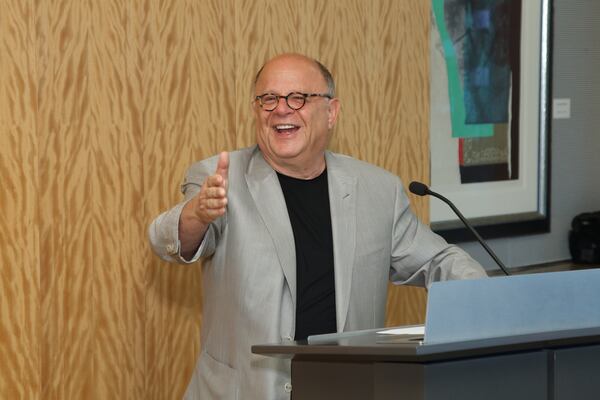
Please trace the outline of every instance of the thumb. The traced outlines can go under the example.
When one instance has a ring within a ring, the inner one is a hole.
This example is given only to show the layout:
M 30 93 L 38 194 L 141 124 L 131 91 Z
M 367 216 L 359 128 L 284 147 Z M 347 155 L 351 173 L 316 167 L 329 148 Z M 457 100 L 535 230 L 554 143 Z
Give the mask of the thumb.
M 228 176 L 229 160 L 229 156 L 228 152 L 221 152 L 219 155 L 217 166 L 215 173 L 221 175 L 225 183 L 227 180 Z

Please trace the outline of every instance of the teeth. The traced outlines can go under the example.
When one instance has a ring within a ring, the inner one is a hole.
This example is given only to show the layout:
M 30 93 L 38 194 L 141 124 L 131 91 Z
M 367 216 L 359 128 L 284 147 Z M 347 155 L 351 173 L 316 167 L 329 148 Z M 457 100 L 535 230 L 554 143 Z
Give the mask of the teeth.
M 291 129 L 295 128 L 295 126 L 290 124 L 283 124 L 281 125 L 276 125 L 275 128 L 279 130 L 287 129 Z

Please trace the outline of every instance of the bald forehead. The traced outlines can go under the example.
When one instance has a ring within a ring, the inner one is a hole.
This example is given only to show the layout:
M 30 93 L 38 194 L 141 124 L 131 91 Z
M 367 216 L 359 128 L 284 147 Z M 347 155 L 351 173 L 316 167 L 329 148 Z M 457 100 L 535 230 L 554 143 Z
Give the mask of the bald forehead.
M 317 61 L 301 54 L 288 53 L 290 54 L 282 54 L 274 57 L 266 62 L 264 66 L 272 65 L 277 64 L 283 63 L 304 64 L 310 67 L 318 68 Z
M 305 56 L 293 54 L 285 55 L 278 56 L 268 61 L 261 67 L 256 76 L 255 81 L 255 85 L 259 81 L 263 73 L 268 73 L 272 71 L 283 70 L 291 68 L 296 68 L 313 72 L 319 72 L 319 67 L 316 61 Z
M 255 78 L 254 85 L 256 87 L 269 80 L 274 77 L 283 76 L 287 74 L 294 75 L 301 74 L 304 76 L 310 76 L 312 81 L 316 81 L 319 85 L 332 91 L 333 82 L 329 83 L 327 75 L 331 76 L 325 67 L 321 67 L 317 61 L 311 58 L 298 54 L 285 54 L 276 57 L 266 62 L 258 72 Z

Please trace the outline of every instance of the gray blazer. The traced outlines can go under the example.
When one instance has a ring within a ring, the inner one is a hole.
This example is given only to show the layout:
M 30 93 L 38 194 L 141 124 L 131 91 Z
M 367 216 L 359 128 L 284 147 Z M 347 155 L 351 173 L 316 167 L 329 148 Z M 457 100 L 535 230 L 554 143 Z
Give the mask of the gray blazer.
M 226 214 L 212 223 L 197 253 L 190 262 L 206 257 L 203 272 L 203 315 L 201 352 L 185 398 L 194 399 L 290 399 L 290 361 L 251 354 L 251 345 L 292 340 L 295 330 L 296 276 L 294 239 L 283 195 L 275 172 L 265 161 L 259 149 L 255 146 L 230 153 L 228 206 Z M 344 155 L 327 152 L 326 157 L 334 248 L 337 330 L 344 331 L 382 327 L 384 323 L 388 279 L 399 284 L 428 286 L 432 281 L 484 277 L 486 272 L 462 250 L 447 243 L 418 220 L 411 210 L 400 179 L 387 171 Z M 185 201 L 157 217 L 149 227 L 149 237 L 154 251 L 164 260 L 185 263 L 179 253 L 178 222 L 183 205 L 198 192 L 204 179 L 215 172 L 217 156 L 191 165 L 182 186 Z

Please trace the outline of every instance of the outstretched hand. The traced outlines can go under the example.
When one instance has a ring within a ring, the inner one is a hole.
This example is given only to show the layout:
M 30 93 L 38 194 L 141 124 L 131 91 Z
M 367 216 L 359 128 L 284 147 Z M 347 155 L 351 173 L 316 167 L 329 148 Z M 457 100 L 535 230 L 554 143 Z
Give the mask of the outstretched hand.
M 218 161 L 215 173 L 207 178 L 203 184 L 200 191 L 194 200 L 194 213 L 199 220 L 204 224 L 209 224 L 217 218 L 225 214 L 228 199 L 227 198 L 229 155 L 227 152 L 220 152 Z

